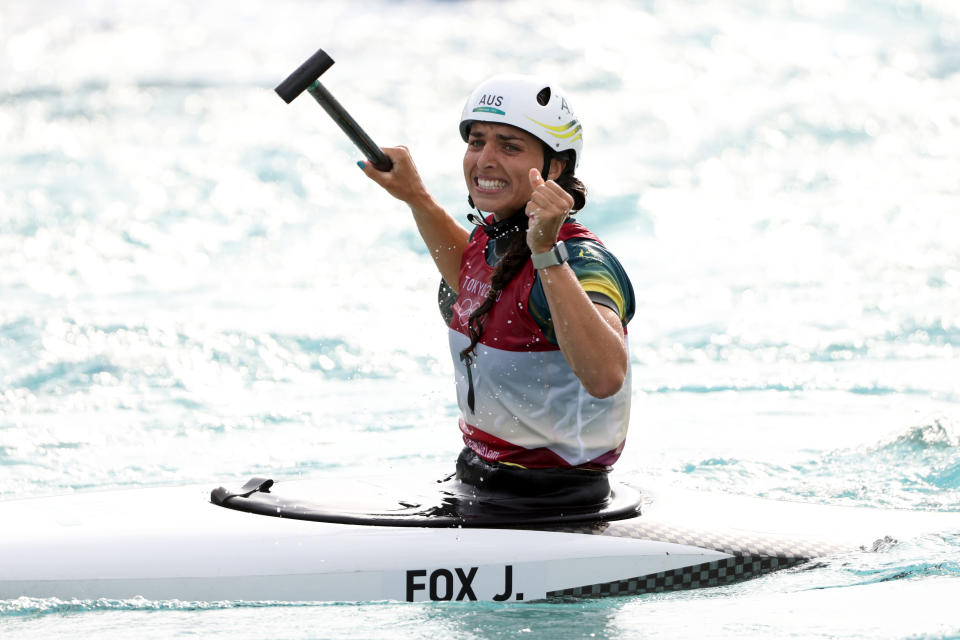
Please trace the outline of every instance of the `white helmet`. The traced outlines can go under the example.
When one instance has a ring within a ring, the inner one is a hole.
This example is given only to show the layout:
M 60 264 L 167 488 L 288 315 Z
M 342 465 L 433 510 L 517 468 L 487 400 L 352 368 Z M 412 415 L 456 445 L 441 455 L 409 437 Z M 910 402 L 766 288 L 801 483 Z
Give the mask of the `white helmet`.
M 555 152 L 573 151 L 574 155 L 574 167 L 578 166 L 582 152 L 582 128 L 562 90 L 556 85 L 531 76 L 512 74 L 493 76 L 481 84 L 472 93 L 464 106 L 459 127 L 462 138 L 468 140 L 470 125 L 477 121 L 511 125 L 529 133 L 537 138 Z

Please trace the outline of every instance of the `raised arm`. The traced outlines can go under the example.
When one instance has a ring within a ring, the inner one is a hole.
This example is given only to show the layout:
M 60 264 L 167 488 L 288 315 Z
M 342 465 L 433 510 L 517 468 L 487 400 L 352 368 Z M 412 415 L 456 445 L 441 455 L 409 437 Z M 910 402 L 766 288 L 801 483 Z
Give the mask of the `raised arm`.
M 469 240 L 469 232 L 436 202 L 423 183 L 407 147 L 402 146 L 393 148 L 386 148 L 382 150 L 394 163 L 390 172 L 380 172 L 369 163 L 360 163 L 365 174 L 394 197 L 404 202 L 410 207 L 419 232 L 444 280 L 454 291 L 458 291 L 458 275 L 463 251 Z
M 625 382 L 628 366 L 628 355 L 623 327 L 617 314 L 612 309 L 592 303 L 570 266 L 565 263 L 540 269 L 540 278 L 544 289 L 559 347 L 570 366 L 588 392 L 598 398 L 608 397 L 618 392 Z M 572 198 L 552 181 L 544 182 L 538 170 L 532 169 L 529 176 L 535 191 L 526 209 L 529 219 L 527 241 L 533 255 L 549 251 L 557 241 L 559 230 L 573 203 Z

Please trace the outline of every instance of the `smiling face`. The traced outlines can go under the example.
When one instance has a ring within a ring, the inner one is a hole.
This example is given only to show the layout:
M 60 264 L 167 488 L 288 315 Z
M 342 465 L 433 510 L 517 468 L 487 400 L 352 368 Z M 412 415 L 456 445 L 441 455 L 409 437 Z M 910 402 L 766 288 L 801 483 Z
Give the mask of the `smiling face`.
M 543 169 L 544 159 L 542 143 L 532 135 L 512 126 L 482 122 L 474 122 L 471 127 L 463 162 L 464 175 L 469 192 L 477 208 L 482 211 L 494 213 L 497 220 L 509 217 L 525 206 L 533 193 L 528 173 L 531 168 Z M 551 178 L 554 171 L 555 162 L 551 162 Z

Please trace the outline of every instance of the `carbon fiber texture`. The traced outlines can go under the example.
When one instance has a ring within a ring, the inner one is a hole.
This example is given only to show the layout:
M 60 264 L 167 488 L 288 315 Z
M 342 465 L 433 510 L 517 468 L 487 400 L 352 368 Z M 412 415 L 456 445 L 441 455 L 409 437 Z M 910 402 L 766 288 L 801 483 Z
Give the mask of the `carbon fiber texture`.
M 588 585 L 547 593 L 547 599 L 580 598 L 594 598 L 664 592 L 717 586 L 734 583 L 802 563 L 808 559 L 797 557 L 793 558 L 759 557 L 746 555 L 733 557 L 717 561 L 612 582 Z
M 592 598 L 653 593 L 726 585 L 797 565 L 814 558 L 852 550 L 831 544 L 806 540 L 788 540 L 769 538 L 743 531 L 727 532 L 687 529 L 652 521 L 638 522 L 631 520 L 586 526 L 562 527 L 551 529 L 557 531 L 650 540 L 678 544 L 719 551 L 733 557 L 652 574 L 643 575 L 605 583 L 586 585 L 546 593 L 548 598 Z

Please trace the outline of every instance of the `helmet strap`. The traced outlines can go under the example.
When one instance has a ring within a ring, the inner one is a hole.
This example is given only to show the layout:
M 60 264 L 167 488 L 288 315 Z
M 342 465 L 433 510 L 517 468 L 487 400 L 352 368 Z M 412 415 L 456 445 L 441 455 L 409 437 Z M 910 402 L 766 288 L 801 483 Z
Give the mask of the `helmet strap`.
M 483 230 L 488 237 L 493 240 L 497 240 L 511 235 L 521 230 L 522 226 L 522 222 L 526 215 L 525 210 L 521 209 L 508 218 L 487 224 L 483 218 L 472 213 L 468 214 L 468 220 L 476 226 Z
M 552 160 L 554 156 L 553 150 L 544 142 L 541 139 L 541 146 L 543 151 L 544 165 L 541 175 L 544 181 L 549 180 L 549 173 Z

